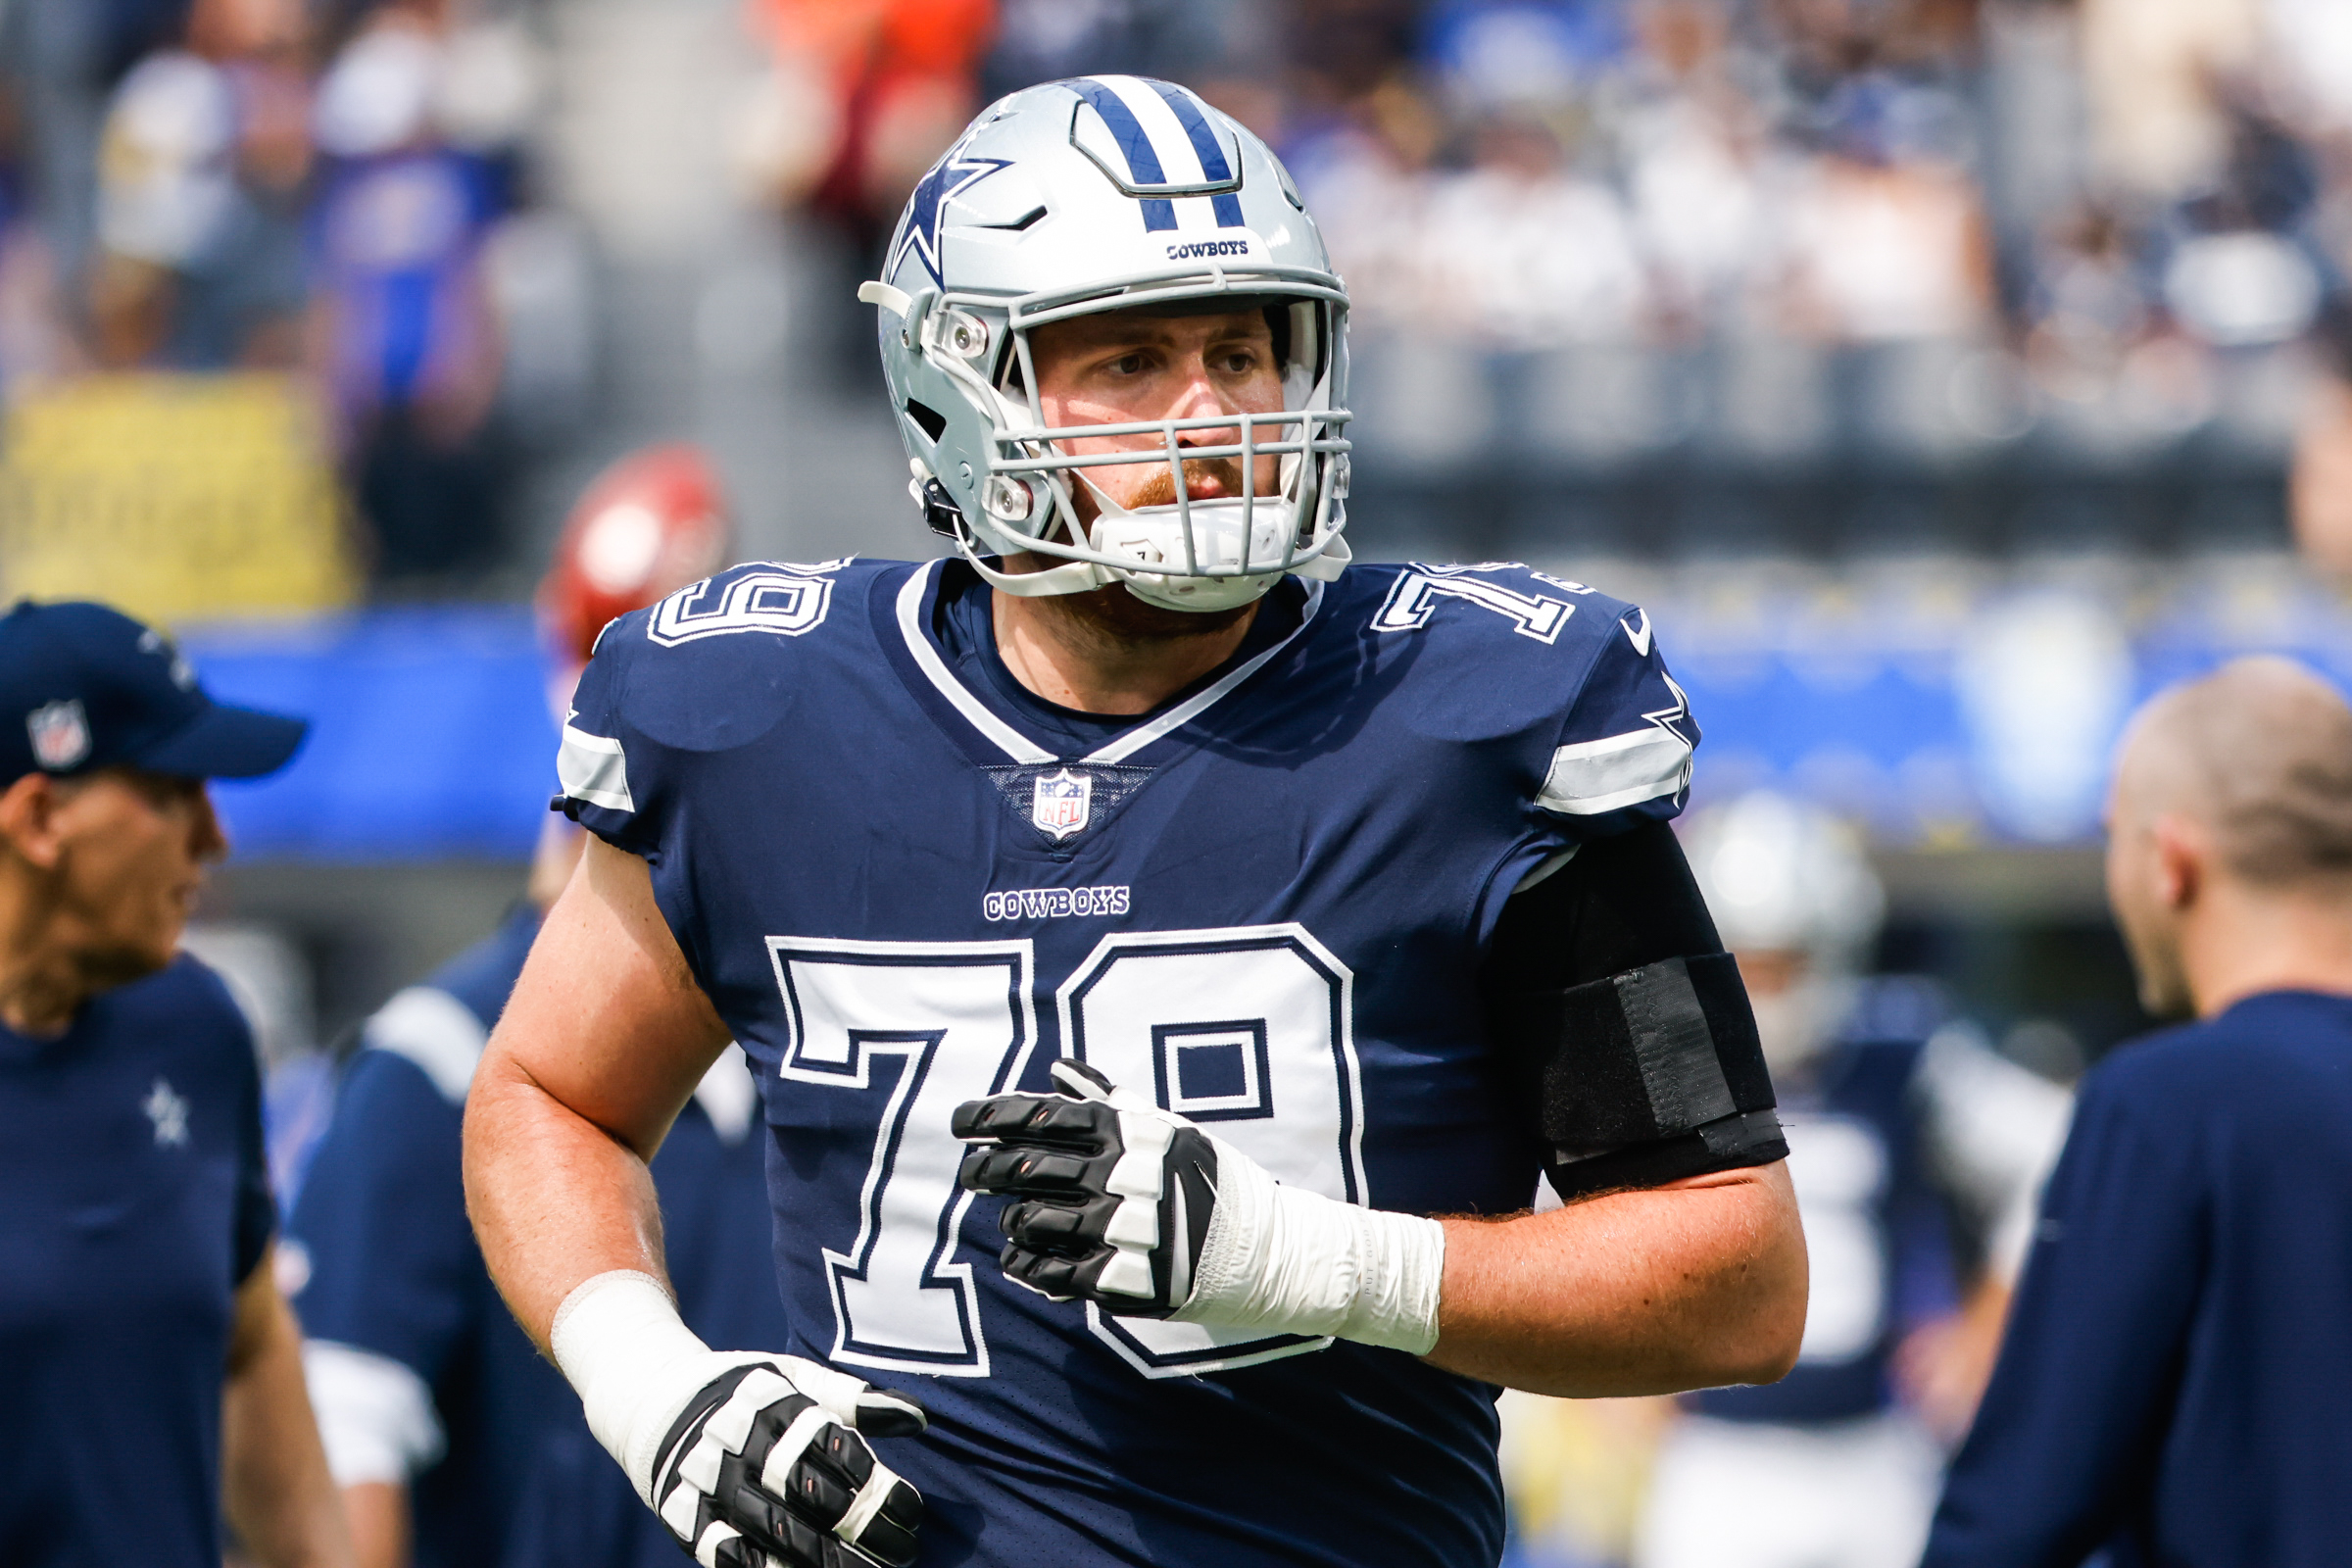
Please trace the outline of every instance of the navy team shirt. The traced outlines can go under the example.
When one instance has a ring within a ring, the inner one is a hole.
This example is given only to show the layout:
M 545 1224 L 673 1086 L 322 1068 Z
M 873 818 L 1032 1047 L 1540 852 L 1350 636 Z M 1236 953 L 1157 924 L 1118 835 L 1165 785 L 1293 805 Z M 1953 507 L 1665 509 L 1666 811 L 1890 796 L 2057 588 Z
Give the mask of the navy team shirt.
M 1504 900 L 1527 872 L 1585 838 L 1679 810 L 1696 735 L 1640 610 L 1522 566 L 1351 566 L 1336 584 L 1278 584 L 1232 662 L 1150 715 L 1104 719 L 1052 707 L 1018 687 L 996 653 L 987 591 L 962 564 L 838 563 L 740 566 L 611 626 L 579 687 L 559 764 L 574 818 L 650 864 L 655 896 L 697 978 L 759 1067 L 765 1099 L 776 1256 L 796 1351 L 917 1395 L 933 1416 L 928 1433 L 878 1446 L 925 1495 L 924 1565 L 1491 1565 L 1503 1543 L 1494 1389 L 1387 1348 L 1114 1317 L 1014 1287 L 1000 1272 L 997 1207 L 958 1189 L 955 1105 L 1010 1088 L 1049 1090 L 1048 1063 L 1066 1053 L 1233 1141 L 1284 1181 L 1390 1211 L 1503 1214 L 1524 1208 L 1540 1173 L 1532 1119 L 1500 1095 L 1480 1017 L 1477 970 Z
M 265 1256 L 274 1221 L 261 1128 L 259 1070 L 248 1026 L 217 975 L 184 954 L 162 973 L 92 998 L 60 1038 L 31 1039 L 0 1026 L 0 1561 L 12 1568 L 218 1568 L 221 1551 L 220 1419 L 235 1292 Z
M 540 925 L 537 910 L 524 905 L 496 932 L 379 1013 L 337 1092 L 335 1110 L 296 1202 L 288 1233 L 307 1254 L 310 1277 L 295 1299 L 308 1335 L 400 1361 L 431 1391 L 448 1446 L 411 1486 L 416 1568 L 674 1568 L 679 1546 L 588 1431 L 577 1396 L 531 1346 L 492 1285 L 465 1210 L 461 1155 L 464 1097 L 482 1045 L 504 1007 Z M 686 1322 L 710 1343 L 733 1348 L 781 1348 L 785 1326 L 764 1246 L 768 1234 L 761 1138 L 723 1135 L 700 1102 L 689 1102 L 651 1166 L 662 1201 L 667 1265 Z
M 2310 1568 L 2344 1562 L 2352 1530 L 2352 997 L 2283 992 L 2254 996 L 2215 1017 L 2123 1048 L 2086 1077 L 1988 1394 L 1950 1477 L 1924 1560 L 1930 1568 L 2071 1568 L 2104 1545 L 2113 1568 Z

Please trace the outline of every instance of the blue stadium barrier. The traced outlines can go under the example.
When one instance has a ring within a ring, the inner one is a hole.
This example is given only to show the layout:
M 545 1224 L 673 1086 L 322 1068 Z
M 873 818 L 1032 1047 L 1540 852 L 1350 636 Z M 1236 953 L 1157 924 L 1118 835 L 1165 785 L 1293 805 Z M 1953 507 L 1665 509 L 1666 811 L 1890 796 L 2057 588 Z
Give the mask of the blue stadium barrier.
M 2111 748 L 2130 710 L 2155 688 L 2250 652 L 2287 652 L 2352 688 L 2352 613 L 2317 586 L 2278 571 L 2189 575 L 2162 595 L 2013 587 L 1973 595 L 1936 630 L 1894 605 L 1825 610 L 1804 592 L 1763 593 L 1728 617 L 1719 599 L 1653 597 L 1648 605 L 1662 644 L 1704 730 L 1693 799 L 1700 804 L 1759 785 L 1785 789 L 1855 817 L 1885 844 L 2080 843 L 2094 841 Z M 200 629 L 185 644 L 218 696 L 311 716 L 314 733 L 291 766 L 273 779 L 219 785 L 217 795 L 240 858 L 349 861 L 528 858 L 553 788 L 556 724 L 547 706 L 548 667 L 527 611 L 507 606 L 385 609 L 305 625 Z
M 302 625 L 201 628 L 183 642 L 216 697 L 308 716 L 313 731 L 290 766 L 270 779 L 218 784 L 216 798 L 239 858 L 347 861 L 465 858 L 525 859 L 531 852 L 555 780 L 556 723 L 547 703 L 548 662 L 527 611 L 518 607 L 390 608 Z

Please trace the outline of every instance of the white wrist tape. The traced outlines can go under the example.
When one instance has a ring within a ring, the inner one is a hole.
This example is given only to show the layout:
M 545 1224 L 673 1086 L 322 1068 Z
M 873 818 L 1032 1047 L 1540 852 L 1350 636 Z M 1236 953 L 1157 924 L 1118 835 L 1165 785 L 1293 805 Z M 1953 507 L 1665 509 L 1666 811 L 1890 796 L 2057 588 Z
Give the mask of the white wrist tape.
M 618 1269 L 594 1276 L 572 1289 L 559 1307 L 549 1335 L 553 1357 L 582 1400 L 590 1431 L 621 1466 L 643 1501 L 654 1507 L 654 1470 L 662 1442 L 686 1406 L 727 1366 L 773 1360 L 760 1352 L 716 1355 L 683 1324 L 668 1294 L 652 1275 Z
M 1173 1320 L 1340 1338 L 1423 1355 L 1437 1344 L 1445 1232 L 1438 1220 L 1366 1208 L 1277 1183 L 1260 1165 L 1214 1138 L 1218 1153 L 1217 1200 L 1185 1305 L 1171 1314 Z

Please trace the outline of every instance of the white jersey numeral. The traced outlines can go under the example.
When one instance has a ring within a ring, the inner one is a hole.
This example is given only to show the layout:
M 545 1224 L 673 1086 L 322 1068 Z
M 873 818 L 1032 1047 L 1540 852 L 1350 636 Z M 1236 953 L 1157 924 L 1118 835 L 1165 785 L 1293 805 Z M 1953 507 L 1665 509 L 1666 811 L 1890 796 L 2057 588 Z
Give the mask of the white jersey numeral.
M 675 592 L 660 602 L 649 622 L 646 635 L 655 644 L 670 647 L 712 636 L 760 631 L 789 636 L 802 635 L 821 625 L 829 610 L 834 585 L 829 573 L 847 563 L 836 561 L 812 564 L 773 564 L 773 568 L 746 572 L 726 581 L 704 581 Z
M 1102 1070 L 1113 1081 L 1200 1123 L 1260 1163 L 1279 1181 L 1347 1201 L 1363 1201 L 1360 1080 L 1351 1034 L 1351 972 L 1300 925 L 1107 936 L 1059 991 L 1063 1050 Z M 1238 1366 L 1323 1348 L 1330 1340 L 1256 1334 L 1106 1314 L 1089 1305 L 1091 1329 L 1146 1377 L 1172 1377 Z
M 1510 619 L 1517 633 L 1546 644 L 1554 643 L 1574 612 L 1575 606 L 1547 595 L 1526 595 L 1487 580 L 1460 574 L 1476 568 L 1417 566 L 1402 573 L 1370 622 L 1374 631 L 1416 631 L 1427 624 L 1440 598 L 1449 597 L 1473 604 Z
M 1016 1080 L 1035 1037 L 1030 999 L 1031 953 L 1028 941 L 921 944 L 770 939 L 768 946 L 785 1005 L 788 1039 L 778 1071 L 787 1081 L 865 1091 L 877 1080 L 876 1059 L 896 1060 L 860 1194 L 858 1231 L 848 1250 L 823 1250 L 836 1317 L 833 1359 L 857 1365 L 947 1375 L 987 1376 L 990 1364 L 969 1264 L 954 1261 L 960 1222 L 973 1198 L 956 1183 L 963 1147 L 950 1133 L 951 1113 L 961 1102 L 1000 1092 Z
M 957 1234 L 972 1198 L 955 1183 L 963 1148 L 949 1131 L 954 1107 L 1017 1083 L 1037 1038 L 1030 1000 L 1031 945 L 1026 940 L 934 944 L 768 939 L 788 1024 L 779 1075 L 792 1082 L 867 1091 L 887 1082 L 860 1196 L 858 1233 L 847 1250 L 822 1250 L 837 1320 L 833 1358 L 849 1364 L 941 1375 L 988 1376 L 990 1357 L 968 1263 L 955 1261 Z M 1162 1105 L 1202 1123 L 1288 1182 L 1348 1201 L 1363 1201 L 1361 1087 L 1350 1025 L 1352 973 L 1299 925 L 1112 935 L 1065 981 L 1056 998 L 1065 1050 Z M 1090 1328 L 1146 1377 L 1188 1375 L 1324 1348 L 1328 1339 L 1254 1336 L 1103 1314 L 1088 1308 Z

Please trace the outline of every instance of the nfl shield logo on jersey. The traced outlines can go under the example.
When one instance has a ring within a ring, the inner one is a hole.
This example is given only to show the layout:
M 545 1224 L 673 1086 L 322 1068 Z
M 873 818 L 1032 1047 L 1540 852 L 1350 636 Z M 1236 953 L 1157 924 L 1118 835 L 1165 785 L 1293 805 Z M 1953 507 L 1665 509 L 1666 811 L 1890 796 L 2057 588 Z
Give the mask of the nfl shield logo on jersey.
M 1089 821 L 1093 781 L 1089 775 L 1075 774 L 1065 766 L 1055 774 L 1038 776 L 1034 785 L 1032 818 L 1034 825 L 1058 841 L 1083 830 Z
M 91 742 L 83 706 L 77 698 L 53 702 L 32 710 L 25 719 L 36 763 L 46 771 L 59 772 L 76 765 L 90 754 Z

